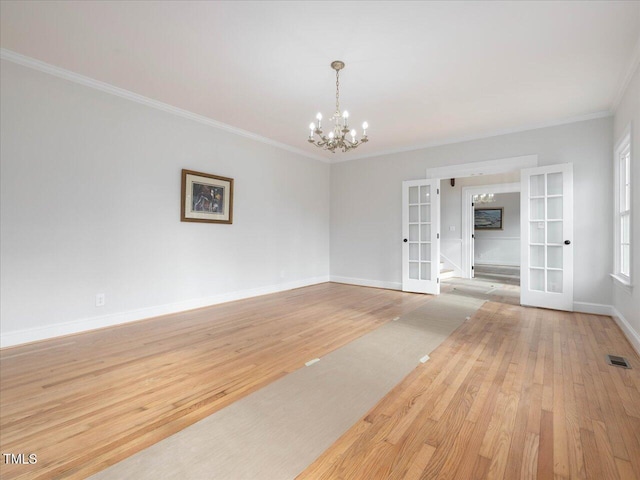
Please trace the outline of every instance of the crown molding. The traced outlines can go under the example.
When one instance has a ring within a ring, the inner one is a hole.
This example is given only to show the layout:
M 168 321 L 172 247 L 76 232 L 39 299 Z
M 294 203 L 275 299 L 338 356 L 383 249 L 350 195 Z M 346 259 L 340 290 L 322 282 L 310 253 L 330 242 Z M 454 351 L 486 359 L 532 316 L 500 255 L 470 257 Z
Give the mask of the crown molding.
M 113 95 L 178 116 L 221 130 L 296 154 L 326 163 L 330 163 L 329 159 L 313 154 L 303 150 L 259 135 L 218 121 L 138 94 L 115 86 L 47 63 L 0 47 L 0 59 L 5 60 L 45 73 L 88 87 Z
M 437 141 L 405 147 L 401 147 L 380 152 L 355 156 L 347 159 L 343 157 L 343 159 L 333 161 L 330 163 L 338 163 L 343 162 L 407 152 L 453 144 L 485 139 L 503 135 L 556 126 L 603 118 L 612 116 L 611 112 L 607 110 L 579 116 L 545 122 L 507 129 L 503 129 L 484 134 L 455 137 Z
M 639 35 L 632 53 L 628 67 L 621 79 L 619 87 L 611 105 L 610 112 L 614 113 L 617 109 L 628 86 L 633 76 L 640 65 L 640 35 Z

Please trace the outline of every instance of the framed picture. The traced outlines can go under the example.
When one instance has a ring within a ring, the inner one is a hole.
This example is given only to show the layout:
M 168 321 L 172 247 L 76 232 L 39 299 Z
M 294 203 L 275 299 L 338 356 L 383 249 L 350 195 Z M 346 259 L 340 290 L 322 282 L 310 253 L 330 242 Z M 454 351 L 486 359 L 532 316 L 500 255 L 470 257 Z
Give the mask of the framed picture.
M 474 227 L 477 230 L 503 230 L 503 207 L 499 207 L 495 208 L 475 208 Z
M 231 224 L 233 217 L 233 191 L 234 179 L 183 169 L 182 174 L 181 205 L 181 221 L 190 222 L 222 223 Z

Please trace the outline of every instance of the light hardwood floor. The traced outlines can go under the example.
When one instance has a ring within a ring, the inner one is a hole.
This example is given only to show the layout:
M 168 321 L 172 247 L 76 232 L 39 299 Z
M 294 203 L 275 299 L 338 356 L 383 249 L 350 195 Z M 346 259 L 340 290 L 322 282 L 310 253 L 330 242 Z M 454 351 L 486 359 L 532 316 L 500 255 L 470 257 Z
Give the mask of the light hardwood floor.
M 496 291 L 478 312 L 431 354 L 431 361 L 419 366 L 304 472 L 298 478 L 311 479 L 446 478 L 457 479 L 582 478 L 626 480 L 640 478 L 640 361 L 611 318 L 518 307 L 508 291 Z M 36 466 L 1 466 L 2 478 L 83 478 L 187 426 L 324 354 L 431 300 L 429 296 L 335 284 L 315 286 L 0 351 L 0 446 L 3 452 L 38 453 Z M 608 352 L 628 357 L 635 369 L 625 370 L 607 365 L 603 357 Z M 470 284 L 456 287 L 456 294 L 477 294 L 482 290 Z
M 297 479 L 506 479 L 564 479 L 625 480 L 640 479 L 640 360 L 610 317 L 560 312 L 489 302 L 431 354 L 431 361 L 417 368 L 301 475 Z M 625 356 L 634 364 L 632 371 L 610 366 L 604 360 L 608 352 Z
M 310 359 L 321 357 L 389 321 L 428 302 L 431 297 L 378 289 L 328 283 L 319 285 L 225 304 L 0 351 L 0 449 L 2 453 L 37 453 L 36 465 L 6 465 L 0 460 L 0 477 L 33 479 L 84 478 L 178 431 L 290 372 L 302 367 Z

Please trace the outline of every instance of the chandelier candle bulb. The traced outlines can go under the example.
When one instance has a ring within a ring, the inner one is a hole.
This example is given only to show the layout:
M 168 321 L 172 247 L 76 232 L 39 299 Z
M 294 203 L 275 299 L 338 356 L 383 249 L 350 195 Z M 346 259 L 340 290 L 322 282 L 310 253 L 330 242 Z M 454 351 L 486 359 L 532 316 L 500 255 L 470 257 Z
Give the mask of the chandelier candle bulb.
M 318 121 L 318 129 L 321 129 L 321 126 L 322 114 L 319 112 L 316 117 Z

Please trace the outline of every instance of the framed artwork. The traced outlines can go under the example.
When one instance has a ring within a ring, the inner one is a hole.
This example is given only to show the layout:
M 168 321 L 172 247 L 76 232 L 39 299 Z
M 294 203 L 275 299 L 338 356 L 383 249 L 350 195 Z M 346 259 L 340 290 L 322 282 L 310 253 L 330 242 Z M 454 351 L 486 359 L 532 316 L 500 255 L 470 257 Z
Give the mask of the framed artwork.
M 474 225 L 475 230 L 503 230 L 503 207 L 499 207 L 495 208 L 475 208 Z
M 182 174 L 181 205 L 181 221 L 190 222 L 222 223 L 231 224 L 233 217 L 233 191 L 234 179 L 183 169 Z

